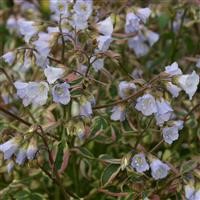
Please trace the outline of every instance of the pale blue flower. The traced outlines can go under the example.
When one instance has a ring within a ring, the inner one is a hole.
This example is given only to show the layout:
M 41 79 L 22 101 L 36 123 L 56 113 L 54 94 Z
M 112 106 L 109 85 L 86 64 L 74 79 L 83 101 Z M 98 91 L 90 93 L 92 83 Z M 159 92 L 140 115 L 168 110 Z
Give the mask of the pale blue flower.
M 136 169 L 137 172 L 141 173 L 146 171 L 149 170 L 149 165 L 146 160 L 145 157 L 146 156 L 142 153 L 138 153 L 140 154 L 137 154 L 132 158 L 131 165 L 134 169 Z
M 117 105 L 119 106 L 114 106 L 112 110 L 111 120 L 116 121 L 121 121 L 121 122 L 125 120 L 125 107 L 123 106 Z
M 16 163 L 20 165 L 23 165 L 26 160 L 27 156 L 26 155 L 26 149 L 24 148 L 20 148 L 16 156 Z
M 150 94 L 144 94 L 144 95 L 138 98 L 136 103 L 135 108 L 139 111 L 141 111 L 143 115 L 148 116 L 152 115 L 152 114 L 157 112 L 157 108 L 155 98 Z
M 168 174 L 170 169 L 169 166 L 158 159 L 154 159 L 151 163 L 150 166 L 151 170 L 151 174 L 154 179 L 157 180 L 165 178 Z
M 60 68 L 50 67 L 52 66 L 46 66 L 48 67 L 44 69 L 44 73 L 46 77 L 49 84 L 55 83 L 54 82 L 58 79 L 59 79 L 63 76 L 64 72 L 64 69 Z
M 4 154 L 4 159 L 7 160 L 11 158 L 13 154 L 15 154 L 18 149 L 19 145 L 19 141 L 17 140 L 15 139 L 17 138 L 13 138 L 4 143 L 0 145 L 0 152 L 1 150 Z
M 62 83 L 60 84 L 61 83 L 54 85 L 54 87 L 52 89 L 53 101 L 57 103 L 60 103 L 66 105 L 69 103 L 71 98 L 70 97 L 70 93 L 69 91 L 70 85 L 66 83 Z

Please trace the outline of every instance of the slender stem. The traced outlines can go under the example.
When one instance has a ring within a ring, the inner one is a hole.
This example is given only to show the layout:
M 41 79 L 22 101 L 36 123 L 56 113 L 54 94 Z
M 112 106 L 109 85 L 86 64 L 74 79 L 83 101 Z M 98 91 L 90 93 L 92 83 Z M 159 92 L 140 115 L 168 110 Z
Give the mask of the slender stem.
M 60 14 L 59 26 L 59 30 L 61 35 L 62 47 L 62 52 L 61 57 L 62 63 L 64 63 L 64 59 L 65 47 L 65 40 L 63 34 L 61 23 L 62 23 L 62 18 Z
M 110 103 L 103 105 L 93 107 L 94 111 L 96 109 L 100 109 L 110 107 L 126 102 L 131 99 L 139 96 L 140 95 L 146 90 L 150 88 L 151 88 L 151 84 L 159 80 L 162 76 L 162 74 L 159 74 L 146 84 L 140 89 L 135 93 L 131 95 L 124 99 L 120 100 Z M 165 76 L 166 78 L 166 73 Z
M 151 153 L 156 150 L 156 149 L 160 147 L 160 146 L 163 142 L 163 140 L 162 140 L 150 150 L 150 154 Z
M 6 114 L 7 115 L 8 115 L 15 119 L 28 126 L 31 126 L 32 124 L 28 122 L 14 114 L 7 110 L 1 105 L 0 106 L 0 111 Z
M 153 116 L 152 116 L 149 121 L 145 129 L 140 133 L 139 137 L 138 137 L 134 147 L 136 149 L 139 143 L 143 136 L 143 135 L 147 130 L 151 124 L 151 123 L 153 120 L 154 119 Z
M 184 122 L 188 120 L 188 118 L 193 112 L 195 110 L 200 106 L 200 103 L 199 103 L 195 105 L 187 114 L 183 119 Z

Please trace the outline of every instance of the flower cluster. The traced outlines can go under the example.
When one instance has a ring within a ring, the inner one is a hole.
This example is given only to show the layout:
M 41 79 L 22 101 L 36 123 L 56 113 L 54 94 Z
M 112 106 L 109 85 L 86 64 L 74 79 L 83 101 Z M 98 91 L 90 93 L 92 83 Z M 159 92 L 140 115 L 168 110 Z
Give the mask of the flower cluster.
M 2 47 L 4 52 L 0 59 L 0 114 L 3 114 L 0 124 L 2 164 L 6 164 L 9 173 L 18 165 L 22 166 L 29 162 L 34 165 L 31 161 L 37 158 L 37 166 L 47 175 L 61 190 L 59 198 L 73 199 L 79 198 L 88 199 L 100 192 L 116 197 L 126 195 L 116 190 L 127 188 L 128 198 L 132 199 L 135 193 L 147 195 L 150 199 L 154 199 L 153 193 L 157 191 L 161 195 L 160 199 L 173 199 L 164 192 L 160 192 L 165 186 L 163 182 L 172 184 L 177 182 L 177 191 L 181 191 L 187 200 L 196 200 L 200 198 L 198 187 L 187 183 L 187 173 L 193 170 L 197 165 L 196 157 L 192 157 L 191 166 L 187 167 L 187 163 L 176 161 L 178 156 L 187 159 L 194 150 L 197 144 L 190 143 L 190 134 L 194 142 L 194 135 L 199 138 L 199 129 L 195 109 L 199 107 L 197 103 L 198 96 L 200 59 L 190 57 L 193 52 L 187 55 L 187 49 L 200 49 L 187 46 L 181 49 L 179 37 L 184 39 L 184 43 L 189 43 L 188 28 L 199 22 L 196 18 L 188 22 L 197 11 L 193 9 L 186 9 L 182 6 L 170 10 L 170 16 L 162 13 L 166 9 L 159 5 L 151 5 L 147 7 L 139 7 L 140 3 L 129 1 L 59 0 L 37 1 L 14 0 L 10 15 L 6 13 L 5 27 L 9 38 Z M 79 187 L 75 192 L 74 187 L 88 183 L 88 191 L 81 191 Z M 155 181 L 165 179 L 156 189 L 152 191 Z M 196 70 L 188 66 L 187 62 L 196 62 Z M 62 184 L 66 174 L 70 180 L 68 184 Z M 98 184 L 102 187 L 93 192 L 93 187 Z M 190 126 L 194 126 L 195 135 L 189 130 Z M 113 188 L 117 193 L 109 191 L 112 182 Z M 66 185 L 72 192 L 65 192 Z M 185 149 L 178 153 L 178 147 Z M 184 36 L 183 27 L 188 31 Z M 194 30 L 198 32 L 198 26 L 195 26 Z M 33 126 L 40 130 L 32 130 Z M 141 179 L 137 183 L 137 175 Z M 188 136 L 188 142 L 183 140 Z M 180 182 L 174 180 L 181 178 Z
M 147 162 L 143 153 L 139 153 L 139 154 L 134 155 L 133 159 L 132 157 L 131 165 L 137 172 L 142 173 L 150 169 L 151 169 L 151 174 L 154 179 L 157 180 L 165 178 L 167 176 L 170 169 L 169 166 L 158 159 L 153 159 L 150 164 L 150 167 L 149 164 Z

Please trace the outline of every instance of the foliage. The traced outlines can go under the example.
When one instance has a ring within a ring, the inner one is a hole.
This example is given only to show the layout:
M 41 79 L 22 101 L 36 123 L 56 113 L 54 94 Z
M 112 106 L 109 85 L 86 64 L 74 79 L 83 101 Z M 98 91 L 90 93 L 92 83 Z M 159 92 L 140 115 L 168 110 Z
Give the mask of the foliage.
M 15 1 L 1 0 L 0 5 L 0 55 L 0 134 L 0 171 L 1 175 L 0 188 L 0 199 L 32 199 L 36 200 L 55 199 L 119 199 L 124 200 L 135 199 L 177 199 L 200 200 L 200 175 L 199 144 L 200 136 L 199 115 L 199 95 L 200 41 L 199 37 L 200 29 L 200 9 L 198 1 L 157 1 L 153 2 L 124 0 L 119 1 L 107 0 L 40 0 L 29 0 Z

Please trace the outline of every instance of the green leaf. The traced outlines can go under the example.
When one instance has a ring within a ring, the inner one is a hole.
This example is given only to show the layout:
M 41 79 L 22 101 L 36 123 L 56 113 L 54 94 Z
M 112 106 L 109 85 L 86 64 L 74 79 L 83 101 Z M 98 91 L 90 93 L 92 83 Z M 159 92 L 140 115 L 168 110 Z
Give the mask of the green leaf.
M 108 126 L 108 123 L 106 119 L 102 117 L 97 117 L 93 119 L 94 121 L 93 120 L 92 134 L 94 134 L 99 131 L 101 130 L 105 130 Z
M 116 164 L 120 164 L 121 163 L 121 159 L 116 159 L 109 155 L 105 154 L 101 154 L 99 157 L 99 159 L 100 159 L 105 162 L 107 163 Z
M 81 156 L 82 154 L 85 158 L 94 159 L 95 158 L 93 154 L 86 148 L 84 147 L 80 147 L 79 149 Z
M 168 15 L 164 14 L 163 14 L 159 16 L 158 19 L 159 26 L 161 30 L 165 28 L 168 24 L 170 19 Z
M 182 165 L 180 170 L 181 174 L 184 174 L 191 171 L 197 167 L 197 162 L 192 160 L 191 160 L 189 161 L 188 161 L 184 163 L 182 164 L 184 165 Z
M 101 176 L 101 182 L 102 186 L 106 186 L 107 185 L 116 177 L 120 170 L 120 166 L 119 165 L 111 164 L 107 166 L 104 170 Z
M 61 167 L 63 161 L 63 157 L 64 151 L 65 146 L 63 142 L 59 143 L 58 147 L 58 151 L 56 156 L 55 165 L 55 166 L 58 171 Z

